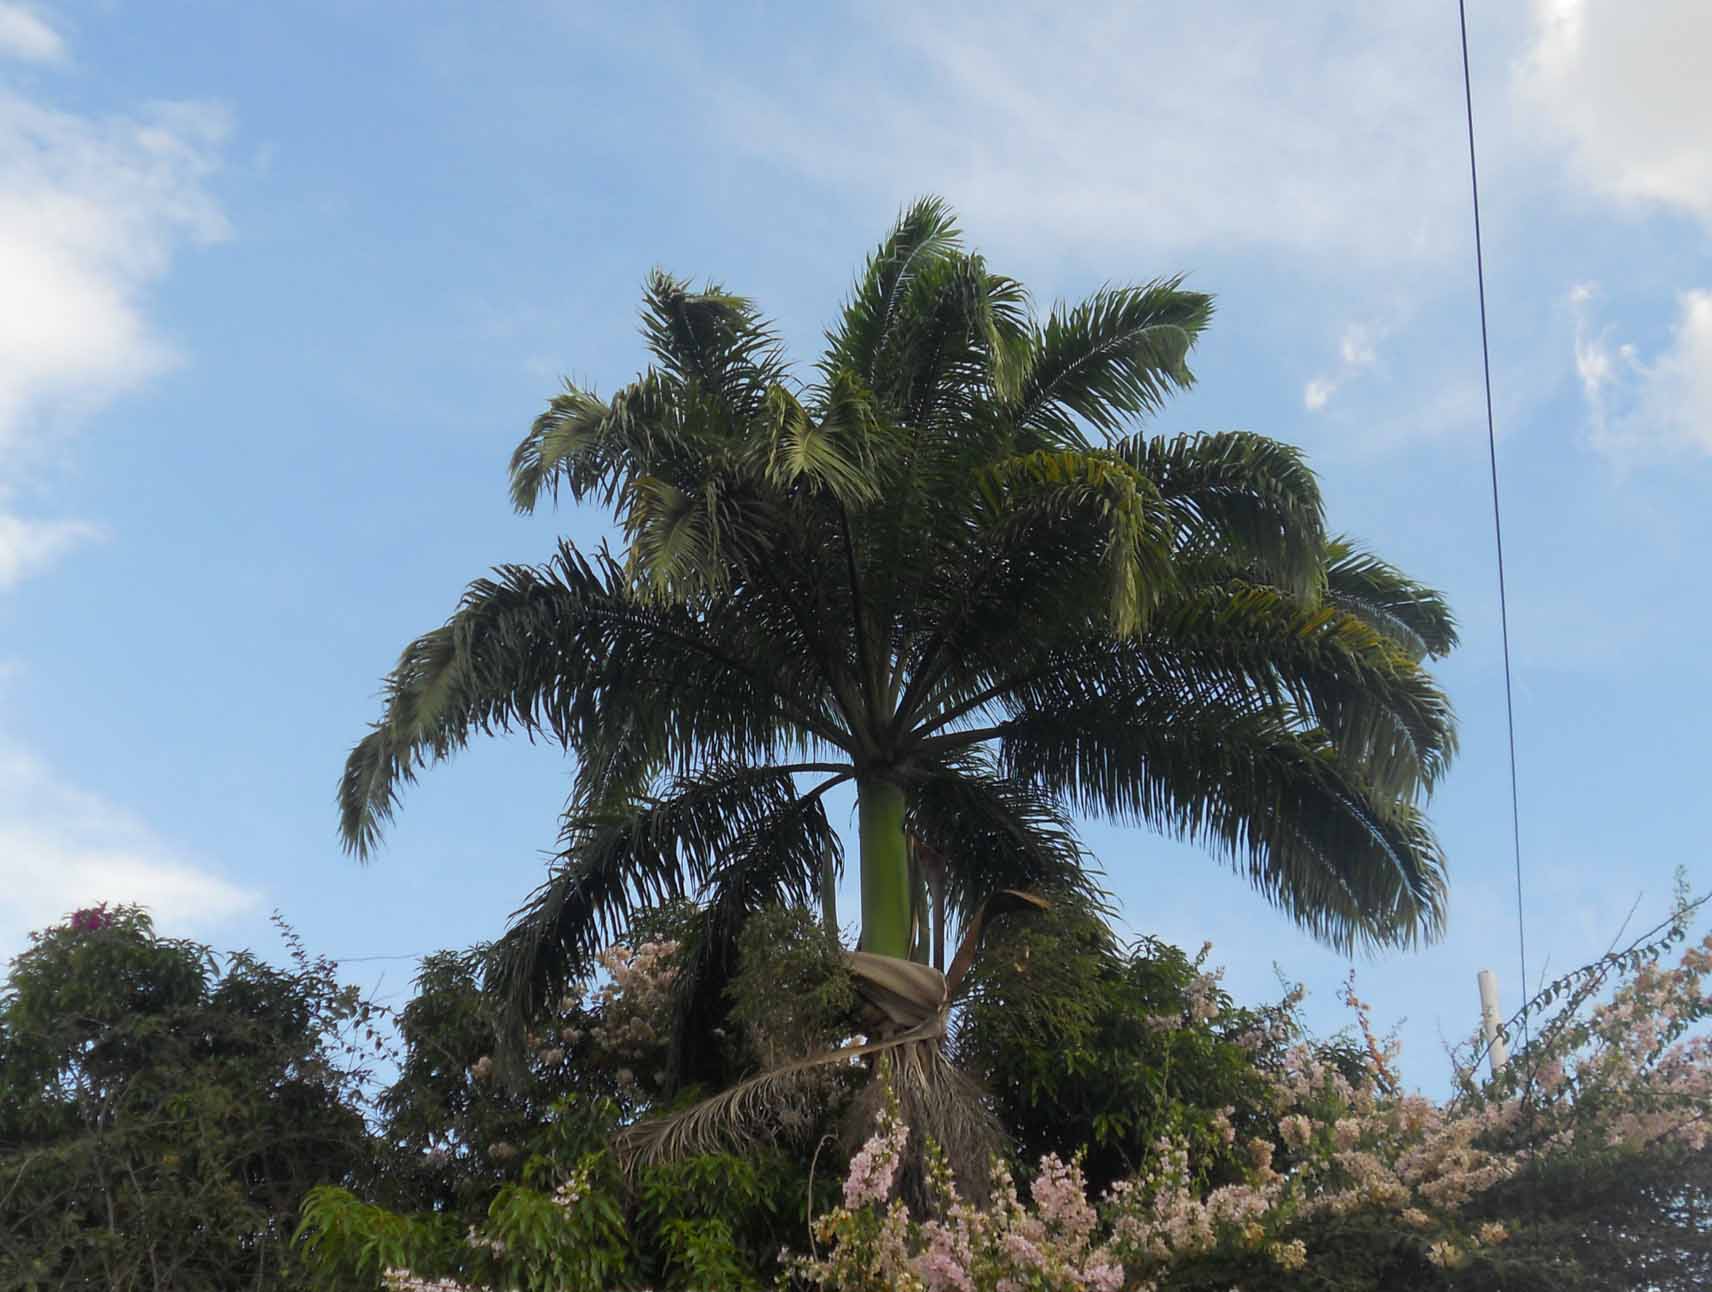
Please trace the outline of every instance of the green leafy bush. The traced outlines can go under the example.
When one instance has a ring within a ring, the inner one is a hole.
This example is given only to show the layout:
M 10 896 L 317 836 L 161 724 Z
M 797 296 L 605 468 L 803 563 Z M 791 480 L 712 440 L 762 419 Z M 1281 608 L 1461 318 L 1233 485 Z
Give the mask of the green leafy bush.
M 1120 949 L 1103 920 L 1074 906 L 1062 905 L 1043 915 L 1004 921 L 978 963 L 952 1041 L 957 1061 L 989 1091 L 999 1119 L 1013 1138 L 1018 1158 L 1031 1163 L 1050 1153 L 1067 1162 L 1079 1155 L 1086 1177 L 1097 1191 L 1140 1168 L 1161 1136 L 1177 1136 L 1193 1146 L 1196 1169 L 1205 1179 L 1230 1179 L 1239 1169 L 1235 1143 L 1266 1130 L 1267 1092 L 1262 1066 L 1289 1032 L 1287 1007 L 1261 1012 L 1235 1009 L 1204 962 L 1154 938 Z
M 295 967 L 280 971 L 243 952 L 220 961 L 204 944 L 158 937 L 142 909 L 125 906 L 80 911 L 63 925 L 32 936 L 32 945 L 13 961 L 0 1006 L 0 1276 L 0 1287 L 25 1289 L 75 1287 L 196 1290 L 306 1285 L 289 1242 L 299 1201 L 317 1182 L 371 1183 L 375 1150 L 365 1124 L 366 1096 L 380 1019 L 355 991 L 339 984 L 328 961 L 310 959 L 283 925 Z

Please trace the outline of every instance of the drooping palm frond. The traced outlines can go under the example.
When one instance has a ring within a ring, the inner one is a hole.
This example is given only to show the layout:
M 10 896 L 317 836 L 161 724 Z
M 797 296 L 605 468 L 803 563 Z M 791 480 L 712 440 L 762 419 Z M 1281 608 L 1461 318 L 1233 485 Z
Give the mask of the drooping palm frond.
M 946 859 L 946 901 L 952 914 L 964 921 L 996 891 L 1011 889 L 1052 894 L 1055 900 L 1097 907 L 1104 898 L 1096 883 L 1097 867 L 1082 847 L 1056 796 L 1030 783 L 1004 778 L 989 750 L 978 748 L 958 751 L 920 774 L 911 784 L 909 829 Z
M 1395 567 L 1355 547 L 1347 538 L 1339 537 L 1328 543 L 1326 559 L 1327 600 L 1335 606 L 1372 624 L 1376 630 L 1405 644 L 1417 660 L 1426 657 L 1441 658 L 1457 645 L 1457 627 L 1442 594 L 1406 576 Z
M 766 1069 L 694 1104 L 632 1125 L 619 1136 L 617 1147 L 627 1167 L 748 1145 L 760 1139 L 778 1140 L 781 1112 L 797 1098 L 806 1080 L 870 1062 L 880 1081 L 867 1083 L 854 1108 L 857 1134 L 872 1122 L 879 1100 L 894 1099 L 906 1122 L 941 1148 L 956 1174 L 976 1190 L 1004 1136 L 973 1081 L 950 1064 L 941 1047 L 950 1002 L 946 978 L 935 969 L 895 958 L 854 952 L 846 956 L 859 995 L 868 1002 L 875 1033 L 867 1039 L 817 1051 Z M 925 1182 L 920 1148 L 905 1169 L 904 1191 L 919 1195 Z
M 509 929 L 494 946 L 491 983 L 522 1014 L 554 996 L 642 908 L 715 889 L 709 909 L 715 940 L 721 948 L 733 941 L 743 904 L 761 895 L 807 897 L 816 883 L 824 836 L 831 831 L 817 802 L 804 803 L 793 782 L 798 765 L 750 767 L 730 764 L 675 778 L 647 799 L 617 809 L 566 812 L 558 858 L 549 877 L 513 916 Z
M 396 808 L 400 789 L 424 767 L 461 749 L 472 732 L 518 729 L 579 749 L 609 746 L 618 732 L 686 768 L 698 757 L 758 760 L 802 744 L 803 734 L 817 732 L 829 744 L 839 735 L 829 716 L 804 710 L 815 694 L 774 642 L 741 604 L 714 605 L 697 614 L 682 606 L 661 606 L 638 600 L 623 572 L 604 554 L 591 561 L 566 544 L 546 567 L 501 566 L 494 579 L 473 582 L 451 621 L 409 645 L 387 681 L 384 717 L 351 753 L 340 786 L 341 829 L 347 848 L 367 856 Z
M 1179 553 L 1199 558 L 1211 557 L 1249 567 L 1299 600 L 1315 596 L 1325 577 L 1323 504 L 1317 482 L 1298 449 L 1247 431 L 1171 437 L 1133 437 L 1116 444 L 1114 451 L 1150 479 L 1176 523 Z
M 1323 729 L 1346 764 L 1361 768 L 1378 792 L 1408 798 L 1433 787 L 1457 749 L 1454 720 L 1445 697 L 1404 649 L 1360 619 L 1327 607 L 1303 609 L 1277 589 L 1235 583 L 1193 589 L 1174 596 L 1157 612 L 1146 633 L 1134 643 L 1100 639 L 1036 656 L 928 724 L 930 748 L 952 747 L 972 738 L 952 721 L 995 709 L 1013 716 L 1080 712 L 1103 706 L 1115 712 L 1179 695 L 1216 697 L 1253 712 L 1272 711 L 1285 725 Z M 1002 728 L 975 728 L 982 740 L 999 734 Z
M 1081 811 L 1148 826 L 1224 853 L 1265 896 L 1321 941 L 1342 950 L 1402 946 L 1436 936 L 1444 917 L 1444 857 L 1416 807 L 1373 789 L 1321 731 L 1295 729 L 1269 710 L 1239 707 L 1221 699 L 1184 696 L 1133 704 L 1044 713 L 1006 723 L 1000 744 L 1000 766 L 1009 778 L 1059 791 Z
M 1141 286 L 1104 288 L 1063 314 L 1055 309 L 1036 335 L 1029 370 L 1006 413 L 1013 424 L 1051 444 L 1084 444 L 1082 422 L 1109 436 L 1117 436 L 1131 419 L 1157 410 L 1173 390 L 1186 389 L 1194 382 L 1186 361 L 1189 351 L 1213 313 L 1211 297 L 1182 290 L 1180 278 L 1169 278 Z
M 1100 564 L 1107 588 L 1105 609 L 1111 632 L 1121 639 L 1139 630 L 1174 580 L 1170 557 L 1171 535 L 1165 512 L 1152 481 L 1121 460 L 1085 451 L 1037 451 L 998 460 L 977 475 L 975 484 L 995 520 L 1012 520 L 1022 513 L 1030 522 L 1049 517 L 1055 522 L 1083 517 L 1093 520 L 1099 534 Z M 1050 578 L 1052 571 L 1038 570 L 1037 575 Z
M 1328 606 L 1306 610 L 1276 589 L 1237 583 L 1181 597 L 1161 612 L 1140 661 L 1163 682 L 1244 692 L 1275 707 L 1284 705 L 1327 733 L 1344 762 L 1359 767 L 1381 793 L 1408 798 L 1435 785 L 1457 750 L 1455 723 L 1448 701 L 1409 653 L 1366 621 Z
M 674 1087 L 692 1080 L 716 1058 L 713 1030 L 727 1013 L 723 990 L 739 969 L 738 946 L 749 917 L 773 905 L 807 907 L 816 900 L 823 868 L 830 864 L 835 870 L 842 865 L 843 844 L 826 815 L 821 794 L 847 777 L 835 773 L 809 791 L 784 798 L 768 812 L 745 823 L 723 849 L 719 860 L 700 881 L 699 914 L 686 946 L 680 949 L 673 989 L 674 1022 L 667 1055 L 668 1074 Z
M 765 479 L 787 493 L 801 487 L 824 492 L 845 507 L 862 507 L 879 501 L 887 477 L 880 460 L 889 457 L 895 434 L 882 420 L 871 392 L 847 369 L 831 374 L 813 412 L 782 387 L 775 387 L 768 398 L 768 437 L 756 447 L 765 447 Z
M 510 489 L 514 507 L 521 512 L 532 512 L 545 491 L 556 500 L 562 483 L 574 501 L 594 500 L 609 507 L 638 473 L 653 469 L 654 464 L 681 452 L 683 406 L 676 388 L 662 373 L 650 371 L 606 401 L 567 382 L 563 392 L 553 398 L 514 452 L 510 464 Z
M 898 710 L 912 724 L 978 693 L 998 679 L 1032 667 L 1056 646 L 1137 632 L 1176 582 L 1171 518 L 1149 479 L 1104 451 L 1062 451 L 1003 457 L 972 473 L 959 512 L 962 525 L 941 535 L 936 562 L 920 582 L 915 605 L 930 628 L 897 643 L 900 663 L 911 675 Z

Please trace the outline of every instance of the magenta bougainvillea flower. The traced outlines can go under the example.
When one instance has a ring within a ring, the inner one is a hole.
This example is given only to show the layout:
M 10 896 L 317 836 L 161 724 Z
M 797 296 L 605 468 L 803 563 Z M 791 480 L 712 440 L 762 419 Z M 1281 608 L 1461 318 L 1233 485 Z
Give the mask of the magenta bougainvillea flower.
M 114 923 L 114 917 L 107 911 L 107 903 L 103 902 L 94 907 L 81 909 L 73 913 L 69 922 L 70 929 L 75 932 L 93 932 L 109 927 Z

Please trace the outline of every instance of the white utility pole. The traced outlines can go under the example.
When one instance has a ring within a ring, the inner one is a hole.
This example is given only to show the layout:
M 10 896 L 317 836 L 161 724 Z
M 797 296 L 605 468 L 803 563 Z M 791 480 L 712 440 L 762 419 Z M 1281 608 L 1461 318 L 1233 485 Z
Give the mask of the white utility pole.
M 1508 1057 L 1506 1041 L 1500 1032 L 1499 991 L 1496 975 L 1491 970 L 1483 969 L 1478 972 L 1478 982 L 1481 1005 L 1481 1026 L 1483 1036 L 1487 1044 L 1491 1073 L 1495 1078 L 1507 1064 Z

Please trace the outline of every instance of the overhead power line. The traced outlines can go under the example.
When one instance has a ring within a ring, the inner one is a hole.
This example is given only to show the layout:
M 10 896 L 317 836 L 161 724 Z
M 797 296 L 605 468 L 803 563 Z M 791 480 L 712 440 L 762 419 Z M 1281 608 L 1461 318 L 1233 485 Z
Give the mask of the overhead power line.
M 1494 528 L 1497 561 L 1508 742 L 1513 849 L 1516 890 L 1518 946 L 1523 1000 L 1527 999 L 1529 987 L 1523 896 L 1523 873 L 1519 823 L 1519 803 L 1515 725 L 1502 522 L 1493 411 L 1478 180 L 1465 0 L 1458 0 L 1469 155 L 1485 401 Z

